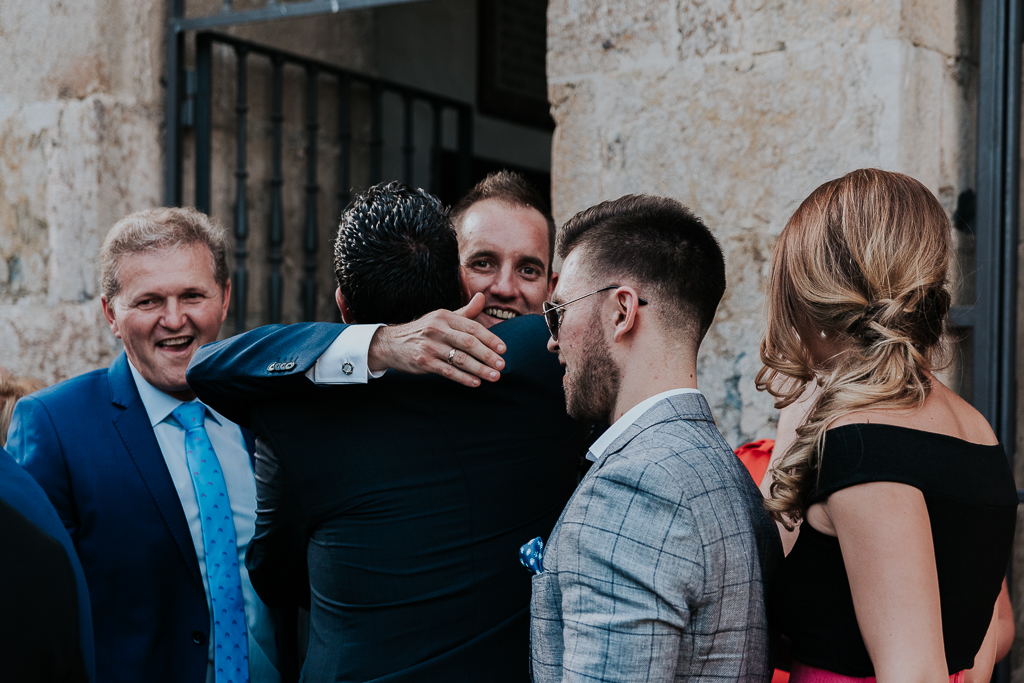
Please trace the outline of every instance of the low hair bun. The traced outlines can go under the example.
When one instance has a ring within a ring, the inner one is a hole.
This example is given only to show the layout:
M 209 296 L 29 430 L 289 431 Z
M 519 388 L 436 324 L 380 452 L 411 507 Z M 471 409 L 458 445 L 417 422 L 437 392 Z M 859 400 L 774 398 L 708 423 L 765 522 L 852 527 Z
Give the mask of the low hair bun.
M 818 384 L 818 395 L 798 430 L 796 439 L 772 470 L 771 496 L 764 504 L 773 517 L 789 528 L 803 517 L 807 496 L 816 484 L 827 429 L 842 417 L 866 409 L 911 409 L 921 405 L 931 389 L 930 372 L 943 355 L 945 320 L 952 303 L 947 281 L 951 249 L 951 226 L 944 208 L 926 186 L 906 175 L 875 169 L 862 169 L 821 185 L 802 202 L 785 227 L 775 248 L 768 283 L 768 317 L 759 353 L 763 366 L 756 377 L 756 388 L 772 393 L 779 409 L 795 402 L 811 380 Z M 838 352 L 822 361 L 800 335 L 816 334 L 820 330 L 836 338 Z
M 885 310 L 892 304 L 892 300 L 887 299 L 877 301 L 869 304 L 854 319 L 846 330 L 848 335 L 865 346 L 870 346 L 886 338 L 882 331 L 886 327 L 879 319 Z
M 942 338 L 945 318 L 951 305 L 951 295 L 944 286 L 936 286 L 925 290 L 918 290 L 903 296 L 901 300 L 881 299 L 867 305 L 850 323 L 846 330 L 847 335 L 866 347 L 897 337 L 909 339 L 919 349 L 928 349 L 938 344 Z

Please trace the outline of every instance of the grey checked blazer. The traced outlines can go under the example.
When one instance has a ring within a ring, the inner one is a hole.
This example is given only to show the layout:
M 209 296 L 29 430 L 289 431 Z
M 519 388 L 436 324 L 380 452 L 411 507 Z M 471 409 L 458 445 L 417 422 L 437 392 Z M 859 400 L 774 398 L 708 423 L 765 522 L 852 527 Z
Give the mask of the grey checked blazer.
M 783 559 L 778 530 L 764 511 L 760 493 L 744 467 L 717 431 L 708 405 L 701 394 L 679 394 L 656 403 L 608 447 L 581 482 L 551 534 L 543 555 L 544 572 L 533 577 L 531 613 L 532 672 L 535 683 L 566 681 L 769 681 L 772 670 L 770 638 L 765 609 L 765 594 Z

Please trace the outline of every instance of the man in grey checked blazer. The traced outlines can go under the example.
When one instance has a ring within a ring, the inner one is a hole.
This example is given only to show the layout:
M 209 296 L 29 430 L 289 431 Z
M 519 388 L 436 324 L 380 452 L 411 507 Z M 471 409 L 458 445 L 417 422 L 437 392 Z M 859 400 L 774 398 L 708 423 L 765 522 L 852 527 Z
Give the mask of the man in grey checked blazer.
M 557 246 L 564 266 L 546 316 L 553 336 L 549 346 L 565 367 L 566 408 L 574 418 L 609 421 L 613 425 L 591 448 L 588 457 L 595 461 L 564 510 L 542 553 L 542 570 L 533 577 L 531 612 L 532 673 L 536 683 L 583 681 L 768 681 L 772 675 L 771 642 L 764 597 L 783 556 L 777 528 L 764 512 L 757 486 L 716 429 L 707 403 L 696 387 L 696 356 L 726 286 L 721 249 L 705 225 L 679 202 L 659 197 L 629 196 L 583 211 L 563 226 Z

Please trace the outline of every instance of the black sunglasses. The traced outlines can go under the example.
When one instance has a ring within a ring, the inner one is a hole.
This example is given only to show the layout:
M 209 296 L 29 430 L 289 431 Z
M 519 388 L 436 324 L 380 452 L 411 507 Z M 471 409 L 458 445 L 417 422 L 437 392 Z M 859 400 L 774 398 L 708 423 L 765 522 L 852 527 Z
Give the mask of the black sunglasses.
M 586 294 L 564 303 L 556 305 L 549 302 L 543 302 L 542 308 L 547 326 L 553 340 L 558 342 L 558 332 L 561 321 L 564 314 L 564 308 L 570 304 L 597 293 L 620 288 L 622 285 L 610 285 L 590 293 Z M 638 297 L 639 305 L 647 305 L 649 301 Z

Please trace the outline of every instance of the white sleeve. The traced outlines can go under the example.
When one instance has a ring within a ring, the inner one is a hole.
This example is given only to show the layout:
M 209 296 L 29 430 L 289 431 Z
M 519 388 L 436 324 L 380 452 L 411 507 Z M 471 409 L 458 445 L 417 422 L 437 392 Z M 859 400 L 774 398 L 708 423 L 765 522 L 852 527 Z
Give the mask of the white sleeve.
M 375 332 L 384 325 L 376 324 L 350 325 L 345 329 L 316 361 L 314 365 L 305 373 L 307 378 L 319 385 L 366 383 L 369 377 L 377 378 L 383 375 L 385 371 L 375 373 L 368 370 L 368 350 Z

